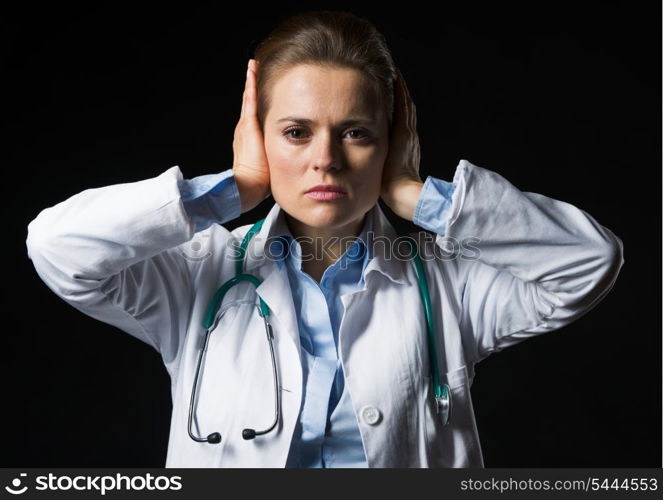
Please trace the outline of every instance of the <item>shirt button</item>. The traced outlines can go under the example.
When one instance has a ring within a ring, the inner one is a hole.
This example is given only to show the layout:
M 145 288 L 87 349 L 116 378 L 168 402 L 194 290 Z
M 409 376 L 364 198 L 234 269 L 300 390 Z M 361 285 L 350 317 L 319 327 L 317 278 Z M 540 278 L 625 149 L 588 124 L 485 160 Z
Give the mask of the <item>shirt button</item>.
M 362 418 L 367 424 L 371 425 L 375 425 L 380 421 L 381 417 L 381 413 L 377 408 L 373 406 L 368 405 L 361 408 L 360 413 Z

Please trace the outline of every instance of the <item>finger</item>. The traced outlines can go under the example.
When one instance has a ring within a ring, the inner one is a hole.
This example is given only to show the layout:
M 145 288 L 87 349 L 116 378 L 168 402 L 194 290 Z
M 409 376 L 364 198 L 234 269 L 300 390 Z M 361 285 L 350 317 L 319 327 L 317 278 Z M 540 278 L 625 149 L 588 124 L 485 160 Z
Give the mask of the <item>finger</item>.
M 402 120 L 405 120 L 406 115 L 404 93 L 402 82 L 402 76 L 399 69 L 396 67 L 396 77 L 394 81 L 394 123 L 398 123 Z
M 245 79 L 245 85 L 242 96 L 242 103 L 240 117 L 240 121 L 244 119 L 245 114 L 246 100 L 246 94 L 247 94 L 246 90 L 248 86 L 248 64 Z
M 403 90 L 403 92 L 405 103 L 408 109 L 414 107 L 414 104 L 411 97 L 409 90 L 405 81 L 405 80 L 399 70 L 400 79 L 399 77 Z
M 248 110 L 247 112 L 248 104 L 248 98 L 250 86 L 251 68 L 251 59 L 248 60 L 246 73 L 245 84 L 242 99 L 242 106 L 240 116 L 240 120 L 245 119 L 248 115 Z
M 403 89 L 404 101 L 405 101 L 404 108 L 406 111 L 406 121 L 408 125 L 413 132 L 416 131 L 416 106 L 413 101 L 410 95 L 409 90 L 405 81 L 405 80 L 400 73 L 400 78 Z
M 409 90 L 405 81 L 404 77 L 400 73 L 400 78 L 402 86 L 404 91 L 404 94 L 409 100 L 410 96 Z
M 412 118 L 411 101 L 408 94 L 406 85 L 402 74 L 399 69 L 397 69 L 398 79 L 397 77 L 398 89 L 397 93 L 398 99 L 395 105 L 399 111 L 399 120 L 407 130 L 412 131 Z
M 257 88 L 256 67 L 255 60 L 251 59 L 250 64 L 248 71 L 247 84 L 246 109 L 246 116 L 251 118 L 255 118 L 257 114 L 256 104 Z

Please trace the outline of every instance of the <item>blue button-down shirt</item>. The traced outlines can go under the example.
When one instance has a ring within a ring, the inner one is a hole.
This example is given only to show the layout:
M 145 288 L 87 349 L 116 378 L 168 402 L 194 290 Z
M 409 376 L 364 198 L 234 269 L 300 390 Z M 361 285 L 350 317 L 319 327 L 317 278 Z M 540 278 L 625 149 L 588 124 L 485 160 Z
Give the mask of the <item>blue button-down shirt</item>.
M 339 297 L 364 288 L 364 270 L 373 255 L 372 248 L 373 230 L 370 217 L 365 217 L 364 224 L 358 237 L 339 259 L 325 270 L 319 283 L 302 270 L 302 246 L 294 239 L 281 212 L 275 223 L 277 227 L 268 249 L 270 257 L 280 266 L 286 266 L 298 319 L 303 367 L 303 400 L 286 467 L 335 467 L 354 468 L 367 466 L 357 419 L 345 381 L 338 349 L 338 331 L 345 309 Z M 196 232 L 207 228 L 213 223 L 223 223 L 240 215 L 241 207 L 238 189 L 231 169 L 218 173 L 178 182 L 185 209 L 194 222 Z M 414 223 L 441 235 L 445 234 L 455 184 L 429 176 L 425 182 L 415 209 Z
M 302 250 L 285 223 L 282 211 L 275 223 L 278 240 L 271 241 L 269 253 L 281 267 L 286 265 L 298 319 L 304 379 L 304 392 L 303 403 L 286 467 L 367 467 L 357 420 L 349 393 L 345 388 L 343 371 L 338 349 L 339 329 L 344 310 L 340 296 L 364 288 L 363 270 L 372 256 L 370 240 L 372 233 L 371 218 L 366 216 L 362 231 L 358 237 L 339 259 L 325 270 L 319 283 L 302 270 Z

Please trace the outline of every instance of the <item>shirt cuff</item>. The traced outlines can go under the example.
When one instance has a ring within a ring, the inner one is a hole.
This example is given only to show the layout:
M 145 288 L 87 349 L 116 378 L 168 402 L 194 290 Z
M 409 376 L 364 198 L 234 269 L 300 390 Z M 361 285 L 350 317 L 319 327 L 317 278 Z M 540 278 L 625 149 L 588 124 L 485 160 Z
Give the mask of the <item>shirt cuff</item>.
M 185 210 L 194 223 L 196 232 L 206 229 L 214 223 L 222 224 L 241 215 L 241 202 L 238 189 L 232 168 L 219 173 L 204 175 L 189 179 L 178 180 L 178 185 Z
M 452 195 L 456 187 L 455 183 L 436 178 L 432 176 L 428 176 L 420 193 L 416 206 L 413 221 L 415 224 L 425 229 L 432 231 L 441 236 L 445 236 L 448 220 L 451 214 Z

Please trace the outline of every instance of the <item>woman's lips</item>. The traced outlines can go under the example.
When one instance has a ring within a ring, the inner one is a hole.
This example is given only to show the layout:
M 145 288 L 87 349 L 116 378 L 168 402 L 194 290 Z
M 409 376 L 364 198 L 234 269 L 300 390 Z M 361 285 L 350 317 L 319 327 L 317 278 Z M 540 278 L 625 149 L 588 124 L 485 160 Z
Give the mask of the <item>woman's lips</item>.
M 347 196 L 346 193 L 335 191 L 311 191 L 304 194 L 308 197 L 317 201 L 333 201 Z

